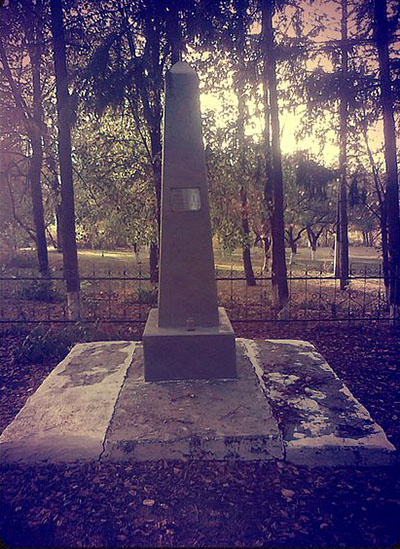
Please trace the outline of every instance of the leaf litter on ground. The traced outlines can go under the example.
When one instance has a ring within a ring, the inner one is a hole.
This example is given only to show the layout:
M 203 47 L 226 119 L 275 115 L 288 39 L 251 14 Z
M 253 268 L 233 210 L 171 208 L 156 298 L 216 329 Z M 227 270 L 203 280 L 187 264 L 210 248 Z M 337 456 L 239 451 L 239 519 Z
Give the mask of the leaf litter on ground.
M 160 461 L 145 463 L 95 463 L 41 466 L 1 465 L 1 522 L 0 539 L 9 545 L 96 547 L 111 546 L 271 546 L 281 545 L 318 547 L 333 546 L 393 546 L 400 541 L 400 482 L 397 466 L 369 468 L 307 468 L 280 462 L 173 462 Z M 386 326 L 299 326 L 287 325 L 255 326 L 250 324 L 237 327 L 237 336 L 254 338 L 305 339 L 313 343 L 355 395 L 367 408 L 375 420 L 382 425 L 391 441 L 400 448 L 399 406 L 400 346 L 399 330 Z M 17 335 L 2 337 L 0 346 L 1 380 L 0 402 L 2 429 L 6 426 L 56 364 L 52 362 L 14 367 L 10 348 L 21 343 Z

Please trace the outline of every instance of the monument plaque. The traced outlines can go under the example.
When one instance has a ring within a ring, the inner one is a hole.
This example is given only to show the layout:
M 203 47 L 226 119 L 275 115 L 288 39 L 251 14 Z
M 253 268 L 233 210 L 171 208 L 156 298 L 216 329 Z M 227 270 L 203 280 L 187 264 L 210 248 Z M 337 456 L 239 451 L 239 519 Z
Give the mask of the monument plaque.
M 175 212 L 184 211 L 197 211 L 201 209 L 200 189 L 196 187 L 197 188 L 171 188 L 170 199 L 170 206 L 171 210 Z
M 236 374 L 234 334 L 225 310 L 218 308 L 208 198 L 206 168 L 201 125 L 198 78 L 195 72 L 187 63 L 177 62 L 166 75 L 163 147 L 160 270 L 158 307 L 150 312 L 143 336 L 146 380 L 234 378 Z

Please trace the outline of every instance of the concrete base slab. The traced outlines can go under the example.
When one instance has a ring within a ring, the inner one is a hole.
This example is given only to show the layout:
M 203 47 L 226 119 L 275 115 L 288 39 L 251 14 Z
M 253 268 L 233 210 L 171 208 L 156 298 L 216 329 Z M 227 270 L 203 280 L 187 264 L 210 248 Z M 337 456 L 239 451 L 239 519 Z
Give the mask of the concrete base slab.
M 224 308 L 218 307 L 219 325 L 207 327 L 198 326 L 192 331 L 176 327 L 159 327 L 158 316 L 159 310 L 154 308 L 150 311 L 143 335 L 143 342 L 145 362 L 145 381 L 152 381 L 188 379 L 236 378 L 236 365 L 235 338 L 231 323 Z
M 313 466 L 380 465 L 394 463 L 396 452 L 383 431 L 372 419 L 366 410 L 354 397 L 312 345 L 306 342 L 283 340 L 257 341 L 237 339 L 237 379 L 185 380 L 145 382 L 142 343 L 104 342 L 76 345 L 69 355 L 55 368 L 0 436 L 1 462 L 70 462 L 82 460 L 154 460 L 161 459 L 266 460 L 276 459 Z
M 102 452 L 106 433 L 121 388 L 128 368 L 131 362 L 136 343 L 119 341 L 77 344 L 63 361 L 54 369 L 3 432 L 0 438 L 0 452 L 1 462 L 65 462 L 97 459 Z
M 145 383 L 143 377 L 144 365 L 142 348 L 138 347 L 135 352 L 133 363 L 129 371 L 111 422 L 103 459 L 125 459 L 132 458 L 136 460 L 161 459 L 263 460 L 283 459 L 282 443 L 277 424 L 265 399 L 249 358 L 245 354 L 243 345 L 238 345 L 237 350 L 238 379 L 212 380 L 184 380 Z
M 369 413 L 353 395 L 311 343 L 298 340 L 272 340 L 260 341 L 244 340 L 244 344 L 281 429 L 285 448 L 285 460 L 296 464 L 334 466 L 356 465 L 361 466 L 392 464 L 396 458 L 396 449 L 387 439 L 383 430 L 371 417 Z

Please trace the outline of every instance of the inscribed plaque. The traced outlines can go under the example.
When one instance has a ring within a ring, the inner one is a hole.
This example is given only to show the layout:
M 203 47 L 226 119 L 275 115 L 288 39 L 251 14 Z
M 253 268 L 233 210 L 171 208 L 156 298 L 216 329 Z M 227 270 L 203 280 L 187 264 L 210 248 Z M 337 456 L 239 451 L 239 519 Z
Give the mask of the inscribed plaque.
M 171 210 L 175 212 L 194 211 L 199 211 L 201 207 L 200 189 L 196 187 L 194 188 L 170 188 L 170 206 Z

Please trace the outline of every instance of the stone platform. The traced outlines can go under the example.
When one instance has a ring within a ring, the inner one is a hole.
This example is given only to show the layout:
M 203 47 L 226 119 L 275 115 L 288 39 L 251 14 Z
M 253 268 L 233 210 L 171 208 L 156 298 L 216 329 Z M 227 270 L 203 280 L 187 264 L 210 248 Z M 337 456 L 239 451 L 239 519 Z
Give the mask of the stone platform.
M 0 437 L 0 462 L 25 462 L 36 463 L 108 460 L 206 459 L 211 460 L 281 460 L 313 466 L 365 465 L 369 466 L 391 464 L 396 460 L 396 452 L 383 431 L 372 419 L 367 411 L 354 397 L 312 345 L 304 341 L 273 340 L 269 341 L 236 339 L 238 379 L 160 381 L 144 382 L 142 343 L 136 342 L 106 342 L 78 344 L 44 381 Z

